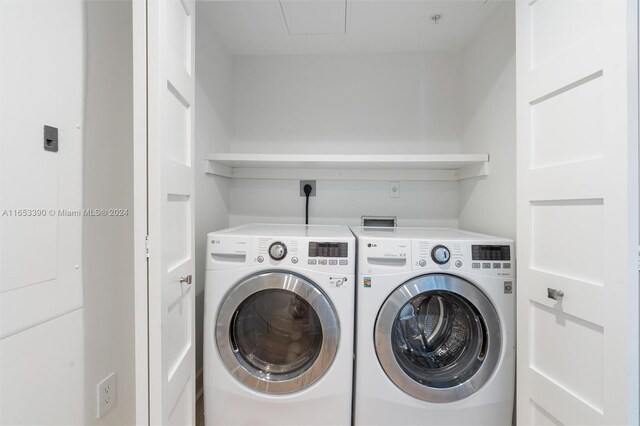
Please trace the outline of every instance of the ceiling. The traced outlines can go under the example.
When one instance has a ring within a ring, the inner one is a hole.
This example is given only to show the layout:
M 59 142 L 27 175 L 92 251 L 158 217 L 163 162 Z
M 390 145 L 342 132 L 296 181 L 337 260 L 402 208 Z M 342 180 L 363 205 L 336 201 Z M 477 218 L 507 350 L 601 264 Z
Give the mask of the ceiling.
M 212 29 L 231 54 L 239 55 L 284 54 L 374 53 L 385 52 L 454 51 L 464 47 L 476 34 L 484 21 L 493 11 L 499 2 L 512 0 L 347 0 L 346 11 L 346 34 L 290 34 L 284 16 L 283 7 L 278 0 L 199 0 L 197 6 L 198 25 L 204 24 Z M 443 16 L 437 25 L 429 18 L 436 14 Z M 300 0 L 300 2 L 319 3 L 323 0 Z M 308 19 L 317 12 L 310 6 Z

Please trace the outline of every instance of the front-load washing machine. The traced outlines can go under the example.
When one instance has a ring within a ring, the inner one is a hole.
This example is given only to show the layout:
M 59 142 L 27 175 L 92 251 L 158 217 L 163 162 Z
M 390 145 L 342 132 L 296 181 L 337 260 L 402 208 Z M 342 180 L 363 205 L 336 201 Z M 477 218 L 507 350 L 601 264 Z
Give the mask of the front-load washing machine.
M 209 233 L 207 237 L 207 267 L 205 285 L 204 374 L 205 421 L 207 425 L 347 425 L 351 422 L 354 333 L 355 238 L 347 226 L 323 226 L 252 224 Z
M 357 313 L 355 395 L 355 425 L 511 425 L 514 399 L 515 365 L 515 269 L 513 241 L 451 229 L 415 228 L 361 228 L 352 228 L 358 240 Z

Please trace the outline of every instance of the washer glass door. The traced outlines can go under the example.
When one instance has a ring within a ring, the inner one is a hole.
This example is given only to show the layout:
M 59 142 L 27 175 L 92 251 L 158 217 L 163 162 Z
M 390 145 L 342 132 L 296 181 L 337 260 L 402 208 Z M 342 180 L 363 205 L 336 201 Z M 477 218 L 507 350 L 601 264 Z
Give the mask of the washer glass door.
M 238 284 L 228 295 L 219 312 L 216 333 L 218 349 L 229 372 L 246 385 L 254 389 L 268 393 L 286 393 L 298 391 L 314 383 L 326 372 L 336 354 L 339 330 L 337 316 L 330 302 L 317 286 L 300 276 L 282 272 L 272 272 L 252 276 Z
M 375 345 L 379 361 L 388 376 L 400 389 L 419 399 L 432 402 L 450 402 L 464 398 L 476 392 L 489 378 L 495 369 L 501 351 L 501 335 L 498 315 L 489 300 L 477 287 L 462 279 L 451 275 L 434 274 L 415 278 L 403 284 L 390 295 L 381 308 L 376 324 Z

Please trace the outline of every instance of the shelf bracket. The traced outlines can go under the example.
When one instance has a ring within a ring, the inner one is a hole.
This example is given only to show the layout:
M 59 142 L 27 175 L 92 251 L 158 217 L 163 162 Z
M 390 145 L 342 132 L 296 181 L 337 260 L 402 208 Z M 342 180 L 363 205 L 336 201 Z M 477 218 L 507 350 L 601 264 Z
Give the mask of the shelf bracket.
M 489 175 L 489 162 L 484 162 L 486 163 L 472 165 L 462 168 L 457 171 L 457 176 L 458 180 L 464 180 L 478 177 L 487 176 Z
M 229 178 L 233 177 L 233 168 L 210 160 L 205 160 L 205 173 Z

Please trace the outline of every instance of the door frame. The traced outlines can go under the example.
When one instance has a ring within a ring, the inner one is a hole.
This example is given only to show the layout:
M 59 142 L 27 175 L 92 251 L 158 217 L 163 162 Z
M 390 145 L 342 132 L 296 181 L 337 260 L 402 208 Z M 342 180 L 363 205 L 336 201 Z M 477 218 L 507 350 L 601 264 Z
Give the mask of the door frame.
M 147 0 L 132 0 L 133 50 L 133 94 L 134 142 L 133 151 L 134 201 L 134 273 L 135 367 L 136 425 L 149 425 L 149 348 L 148 344 L 149 330 L 148 316 L 149 312 L 148 275 L 148 194 L 148 162 L 147 158 L 148 150 L 147 128 L 148 124 L 148 105 L 147 94 L 148 90 L 147 73 L 148 54 L 147 49 Z

